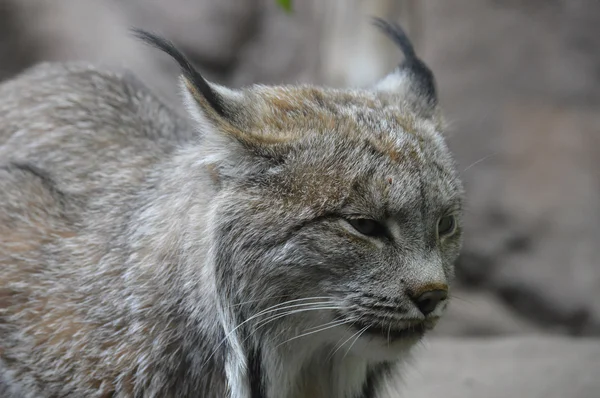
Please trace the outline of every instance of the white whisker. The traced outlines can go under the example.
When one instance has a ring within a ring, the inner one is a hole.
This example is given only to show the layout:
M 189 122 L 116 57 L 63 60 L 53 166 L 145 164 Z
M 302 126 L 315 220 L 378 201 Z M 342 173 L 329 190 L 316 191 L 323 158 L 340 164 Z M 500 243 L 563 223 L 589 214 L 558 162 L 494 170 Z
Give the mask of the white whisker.
M 472 163 L 467 167 L 463 170 L 461 174 L 466 172 L 467 171 L 471 168 L 480 163 L 499 154 L 500 153 L 496 152 L 488 155 Z
M 247 323 L 263 315 L 276 311 L 305 306 L 313 306 L 321 303 L 312 303 L 312 302 L 289 305 L 287 304 L 305 300 L 307 299 L 294 299 L 296 300 L 291 300 L 271 306 L 253 315 L 247 319 L 240 323 L 231 330 L 225 336 L 217 345 L 211 354 L 204 362 L 201 367 L 204 367 L 216 353 L 221 346 L 227 341 L 227 339 L 241 327 Z M 329 304 L 333 303 L 333 301 L 329 302 L 320 302 Z M 337 309 L 337 307 L 333 307 L 332 309 Z
M 334 323 L 330 322 L 324 324 L 329 326 L 320 325 L 322 326 L 317 329 L 312 331 L 308 331 L 306 332 L 291 338 L 277 345 L 276 348 L 293 340 L 313 334 L 329 329 L 345 324 L 350 322 L 350 320 L 341 321 L 337 320 L 339 321 L 334 321 Z
M 332 359 L 337 352 L 338 351 L 349 341 L 354 337 L 359 334 L 368 327 L 366 327 L 353 334 L 348 338 L 340 345 L 328 356 L 327 360 L 328 360 Z
M 281 295 L 279 296 L 271 296 L 259 299 L 244 301 L 238 303 L 232 304 L 226 307 L 227 308 L 235 307 L 251 303 L 261 302 L 273 299 L 285 297 L 289 297 L 286 295 Z M 286 301 L 282 303 L 278 304 L 279 305 L 292 303 L 293 302 L 304 301 L 320 299 L 331 299 L 331 297 L 321 296 L 314 296 L 316 297 L 301 298 L 293 300 Z
M 287 313 L 271 315 L 271 317 L 260 321 L 262 323 L 256 327 L 258 329 L 266 324 L 278 319 L 297 313 L 314 310 L 330 310 L 339 309 L 339 306 L 331 306 L 331 304 L 324 304 L 320 307 L 315 307 L 303 308 L 290 311 L 286 312 Z
M 228 335 L 236 330 L 243 325 L 261 316 L 277 311 L 306 306 L 311 306 L 325 304 L 330 305 L 334 303 L 333 301 L 316 302 L 316 303 L 311 302 L 307 303 L 298 303 L 291 305 L 287 305 L 287 304 L 299 301 L 302 299 L 298 299 L 296 300 L 292 300 L 269 307 L 253 315 L 244 321 L 239 324 L 228 333 Z
M 305 330 L 308 331 L 313 330 L 321 327 L 328 326 L 328 325 L 340 322 L 345 323 L 351 321 L 351 319 L 345 320 L 336 319 L 323 324 L 316 326 L 311 327 Z
M 365 326 L 359 333 L 357 337 L 354 340 L 346 351 L 342 359 L 344 359 L 350 351 L 352 347 L 356 342 L 368 328 L 370 326 Z

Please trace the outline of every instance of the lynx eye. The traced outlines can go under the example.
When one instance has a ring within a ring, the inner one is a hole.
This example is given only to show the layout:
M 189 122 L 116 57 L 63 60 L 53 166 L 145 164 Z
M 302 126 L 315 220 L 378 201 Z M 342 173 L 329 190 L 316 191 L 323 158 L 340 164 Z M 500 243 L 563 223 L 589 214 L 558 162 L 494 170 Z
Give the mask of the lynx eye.
M 349 219 L 348 222 L 359 232 L 364 235 L 373 237 L 377 237 L 386 236 L 386 230 L 384 226 L 380 223 L 374 220 L 370 219 L 362 218 L 357 219 Z
M 451 215 L 447 215 L 439 219 L 437 227 L 438 237 L 446 237 L 453 234 L 456 229 L 456 223 L 455 216 Z

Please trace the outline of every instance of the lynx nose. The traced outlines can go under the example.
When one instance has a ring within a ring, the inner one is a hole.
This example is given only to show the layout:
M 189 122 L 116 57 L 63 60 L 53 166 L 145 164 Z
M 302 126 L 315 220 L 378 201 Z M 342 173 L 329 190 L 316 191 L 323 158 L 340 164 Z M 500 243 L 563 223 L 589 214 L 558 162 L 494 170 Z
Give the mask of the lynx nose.
M 424 315 L 428 315 L 433 312 L 441 301 L 447 299 L 447 289 L 433 289 L 435 290 L 430 290 L 420 293 L 417 297 L 413 298 L 413 300 L 419 309 Z

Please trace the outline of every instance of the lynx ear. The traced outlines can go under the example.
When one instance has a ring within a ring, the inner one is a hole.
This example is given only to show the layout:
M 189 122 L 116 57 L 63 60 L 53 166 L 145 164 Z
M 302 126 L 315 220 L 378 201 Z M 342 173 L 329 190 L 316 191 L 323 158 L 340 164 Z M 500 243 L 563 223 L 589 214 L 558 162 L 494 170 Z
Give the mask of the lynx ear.
M 184 54 L 179 50 L 168 40 L 143 30 L 133 29 L 134 35 L 145 42 L 163 51 L 172 57 L 180 66 L 182 73 L 182 86 L 185 104 L 188 111 L 198 125 L 204 140 L 203 149 L 207 153 L 199 154 L 212 171 L 213 177 L 219 180 L 226 176 L 240 176 L 264 166 L 268 156 L 255 156 L 266 154 L 264 143 L 256 136 L 249 132 L 247 126 L 249 115 L 246 109 L 248 104 L 242 92 L 230 89 L 207 81 L 194 67 Z
M 418 114 L 424 117 L 430 117 L 434 112 L 437 106 L 438 102 L 436 86 L 434 75 L 427 65 L 420 59 L 417 56 L 413 46 L 407 35 L 399 25 L 376 18 L 373 24 L 379 28 L 398 45 L 404 54 L 404 61 L 395 70 L 380 81 L 375 86 L 375 90 L 397 97 L 401 101 L 406 101 L 414 110 Z
M 224 87 L 208 82 L 194 67 L 184 54 L 171 42 L 164 38 L 149 32 L 139 29 L 131 29 L 135 36 L 148 44 L 161 50 L 172 57 L 180 66 L 182 73 L 182 80 L 185 88 L 195 101 L 210 118 L 220 118 L 225 119 L 220 121 L 231 121 L 239 107 L 239 99 L 235 92 Z

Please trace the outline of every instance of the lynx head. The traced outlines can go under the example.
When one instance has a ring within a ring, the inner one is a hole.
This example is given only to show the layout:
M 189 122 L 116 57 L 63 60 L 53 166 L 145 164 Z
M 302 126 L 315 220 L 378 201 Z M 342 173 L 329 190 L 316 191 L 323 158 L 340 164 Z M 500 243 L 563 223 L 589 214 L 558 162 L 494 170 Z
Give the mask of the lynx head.
M 170 54 L 181 65 L 183 89 L 187 106 L 203 138 L 197 166 L 206 168 L 216 193 L 210 225 L 213 264 L 223 307 L 256 336 L 269 336 L 283 341 L 314 331 L 305 338 L 333 346 L 346 337 L 357 336 L 352 349 L 358 355 L 390 358 L 421 337 L 443 313 L 448 301 L 448 285 L 453 275 L 453 265 L 461 244 L 462 187 L 441 134 L 443 127 L 439 114 L 434 79 L 430 70 L 416 55 L 412 45 L 400 27 L 377 19 L 375 23 L 399 45 L 405 55 L 403 64 L 371 88 L 341 90 L 307 86 L 254 86 L 235 91 L 205 80 L 172 44 L 150 33 L 138 32 L 140 37 Z

